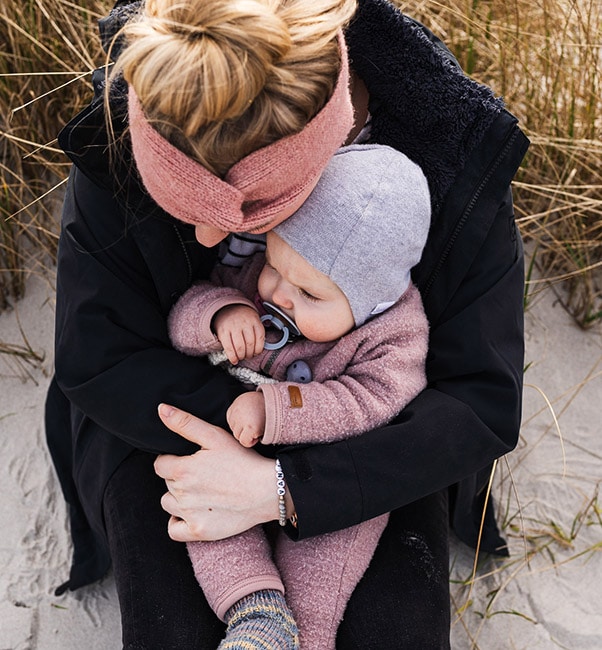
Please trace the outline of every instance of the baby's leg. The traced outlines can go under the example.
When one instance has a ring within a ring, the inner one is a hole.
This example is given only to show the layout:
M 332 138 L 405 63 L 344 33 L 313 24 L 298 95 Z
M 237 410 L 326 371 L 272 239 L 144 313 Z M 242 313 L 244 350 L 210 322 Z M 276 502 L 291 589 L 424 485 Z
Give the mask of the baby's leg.
M 301 650 L 334 650 L 337 630 L 352 592 L 367 568 L 388 520 L 388 514 L 349 528 L 293 543 L 286 535 L 280 535 L 276 547 L 276 562 L 286 589 L 286 599 L 293 613 L 298 626 Z
M 223 540 L 208 542 L 191 542 L 187 544 L 195 575 L 210 605 L 220 619 L 225 621 L 225 614 L 231 606 L 242 598 L 256 591 L 273 589 L 284 593 L 284 588 L 279 573 L 272 559 L 272 550 L 261 527 L 257 526 L 241 534 Z
M 272 558 L 272 550 L 262 528 L 258 526 L 237 536 L 214 542 L 195 542 L 186 544 L 196 577 L 209 603 L 219 618 L 227 623 L 226 637 L 219 646 L 220 650 L 238 649 L 243 647 L 279 650 L 298 650 L 298 630 L 290 610 L 283 596 L 284 587 Z

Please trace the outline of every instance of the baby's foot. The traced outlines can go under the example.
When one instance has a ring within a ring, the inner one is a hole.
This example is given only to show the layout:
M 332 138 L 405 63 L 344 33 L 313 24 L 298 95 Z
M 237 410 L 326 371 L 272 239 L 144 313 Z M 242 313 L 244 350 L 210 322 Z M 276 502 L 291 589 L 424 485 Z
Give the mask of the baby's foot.
M 232 606 L 228 611 L 225 618 L 227 625 L 226 636 L 219 646 L 217 650 L 299 650 L 298 630 L 292 614 L 282 594 L 275 590 L 261 590 L 243 598 Z

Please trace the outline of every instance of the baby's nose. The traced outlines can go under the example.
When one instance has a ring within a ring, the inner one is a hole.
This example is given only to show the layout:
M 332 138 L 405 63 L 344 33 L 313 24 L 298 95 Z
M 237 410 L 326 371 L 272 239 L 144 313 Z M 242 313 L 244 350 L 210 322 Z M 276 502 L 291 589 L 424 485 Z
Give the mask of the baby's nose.
M 289 288 L 283 285 L 283 283 L 279 283 L 275 289 L 272 296 L 272 301 L 278 306 L 284 309 L 293 309 L 293 301 L 292 301 Z

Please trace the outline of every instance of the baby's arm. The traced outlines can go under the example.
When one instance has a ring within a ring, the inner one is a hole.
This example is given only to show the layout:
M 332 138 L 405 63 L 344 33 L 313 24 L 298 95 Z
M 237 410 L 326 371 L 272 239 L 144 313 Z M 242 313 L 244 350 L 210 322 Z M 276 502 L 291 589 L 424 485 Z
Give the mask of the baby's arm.
M 236 365 L 240 360 L 258 355 L 263 350 L 265 330 L 253 302 L 246 297 L 252 295 L 256 288 L 258 274 L 264 263 L 264 255 L 256 255 L 241 268 L 234 269 L 218 265 L 212 275 L 213 282 L 197 283 L 184 293 L 172 309 L 168 319 L 170 337 L 174 347 L 184 353 L 197 356 L 203 356 L 222 349 L 231 363 Z M 263 396 L 259 393 L 248 393 L 240 396 L 242 400 L 235 400 L 228 411 L 227 418 L 232 431 L 241 444 L 251 448 L 262 436 L 265 422 L 265 409 Z M 232 286 L 242 287 L 243 291 Z
M 236 439 L 245 447 L 252 447 L 262 439 L 264 432 L 266 419 L 265 410 L 265 402 L 263 394 L 257 391 L 241 394 L 233 401 L 226 414 L 228 424 Z
M 258 388 L 265 396 L 266 424 L 262 443 L 269 444 L 323 443 L 348 438 L 386 423 L 396 415 L 426 387 L 425 364 L 428 340 L 428 325 L 417 289 L 411 287 L 398 304 L 347 336 L 360 337 L 357 352 L 346 367 L 342 368 L 340 375 L 322 382 L 314 381 L 307 384 L 280 383 L 263 385 Z M 328 354 L 338 354 L 337 347 L 343 345 L 343 340 Z
M 261 353 L 263 349 L 265 336 L 265 329 L 255 308 L 242 304 L 236 304 L 223 307 L 216 312 L 213 318 L 213 329 L 229 361 L 234 365 L 244 359 L 249 359 Z
M 172 344 L 176 349 L 186 354 L 197 356 L 204 356 L 212 352 L 224 349 L 223 342 L 232 338 L 232 327 L 226 324 L 230 308 L 236 312 L 235 317 L 245 332 L 250 325 L 255 338 L 259 321 L 257 311 L 251 299 L 256 288 L 257 277 L 264 261 L 263 255 L 256 255 L 246 263 L 244 267 L 224 276 L 213 274 L 212 278 L 213 282 L 200 282 L 195 284 L 183 294 L 173 307 L 168 318 L 169 333 Z M 245 307 L 244 312 L 245 316 L 240 320 L 240 310 L 235 308 Z M 259 343 L 253 343 L 252 348 L 257 349 Z M 216 322 L 218 312 L 223 313 Z M 215 327 L 220 327 L 221 334 L 216 331 Z M 229 345 L 231 354 L 235 346 Z M 263 337 L 263 327 L 259 335 Z M 227 268 L 222 273 L 228 273 Z M 233 358 L 227 357 L 234 363 Z
M 218 287 L 207 282 L 202 282 L 194 285 L 184 293 L 172 309 L 168 318 L 168 325 L 171 342 L 176 349 L 186 354 L 197 356 L 205 356 L 211 352 L 223 349 L 222 344 L 214 328 L 214 320 L 219 312 L 237 307 L 253 313 L 259 318 L 253 303 L 249 300 L 238 290 L 228 287 Z M 229 330 L 224 324 L 222 333 Z

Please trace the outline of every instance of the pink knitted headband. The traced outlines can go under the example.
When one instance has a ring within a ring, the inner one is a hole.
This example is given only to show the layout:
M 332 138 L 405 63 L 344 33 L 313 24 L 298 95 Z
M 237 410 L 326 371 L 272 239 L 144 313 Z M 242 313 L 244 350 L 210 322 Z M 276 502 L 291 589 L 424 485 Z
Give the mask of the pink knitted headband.
M 173 146 L 154 129 L 145 117 L 139 101 L 133 89 L 129 88 L 129 124 L 135 162 L 145 187 L 155 202 L 171 215 L 182 221 L 193 224 L 207 224 L 228 232 L 240 232 L 259 228 L 270 223 L 273 216 L 294 203 L 311 182 L 317 179 L 334 153 L 344 142 L 353 124 L 353 110 L 349 89 L 349 75 L 347 53 L 343 35 L 339 33 L 342 65 L 335 89 L 329 101 L 301 132 L 281 139 L 248 155 L 231 168 L 223 180 Z

